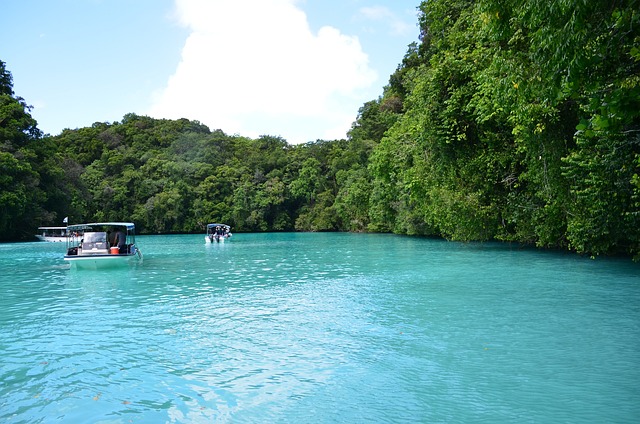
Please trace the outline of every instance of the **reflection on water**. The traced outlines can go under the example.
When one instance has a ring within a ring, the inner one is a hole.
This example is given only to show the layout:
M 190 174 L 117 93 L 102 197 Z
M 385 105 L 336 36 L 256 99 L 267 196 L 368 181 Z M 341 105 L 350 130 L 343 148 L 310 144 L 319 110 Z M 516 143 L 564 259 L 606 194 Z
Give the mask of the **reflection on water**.
M 63 247 L 45 243 L 0 244 L 0 311 L 0 421 L 13 422 L 297 422 L 632 422 L 640 418 L 640 370 L 640 266 L 624 260 L 594 260 L 497 244 L 462 244 L 387 235 L 345 234 L 236 234 L 229 243 L 205 244 L 201 235 L 149 236 L 137 238 L 145 257 L 143 264 L 103 271 L 72 270 L 62 261 Z

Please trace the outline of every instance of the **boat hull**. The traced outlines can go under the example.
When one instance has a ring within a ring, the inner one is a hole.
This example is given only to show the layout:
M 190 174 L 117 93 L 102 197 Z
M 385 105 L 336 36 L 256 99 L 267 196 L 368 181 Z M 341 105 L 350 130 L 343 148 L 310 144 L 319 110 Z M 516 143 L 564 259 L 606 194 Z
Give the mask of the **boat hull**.
M 213 241 L 211 237 L 207 236 L 205 236 L 205 242 L 208 243 L 216 243 L 223 242 L 229 238 L 229 237 L 222 236 L 217 239 L 213 238 Z
M 61 237 L 49 236 L 36 235 L 36 239 L 37 237 L 40 241 L 49 242 L 66 242 L 67 239 L 66 236 Z
M 135 253 L 137 254 L 121 254 L 113 255 L 115 254 L 95 255 L 65 255 L 64 260 L 70 263 L 72 268 L 81 269 L 105 269 L 126 266 L 131 263 L 135 263 L 141 260 L 141 254 Z

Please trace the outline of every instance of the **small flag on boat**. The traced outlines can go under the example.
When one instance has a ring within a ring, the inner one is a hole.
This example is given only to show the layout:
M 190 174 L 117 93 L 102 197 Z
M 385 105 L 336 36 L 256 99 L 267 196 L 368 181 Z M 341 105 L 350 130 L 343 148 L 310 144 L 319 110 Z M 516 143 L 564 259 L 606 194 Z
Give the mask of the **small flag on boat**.
M 63 219 L 63 223 L 68 223 L 68 217 L 66 217 Z

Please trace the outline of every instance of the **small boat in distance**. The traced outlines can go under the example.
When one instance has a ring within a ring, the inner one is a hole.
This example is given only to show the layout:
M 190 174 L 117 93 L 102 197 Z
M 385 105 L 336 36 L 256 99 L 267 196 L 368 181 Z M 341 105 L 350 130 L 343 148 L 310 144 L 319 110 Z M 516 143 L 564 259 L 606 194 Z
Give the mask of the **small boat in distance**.
M 38 228 L 38 233 L 34 236 L 41 241 L 50 242 L 65 242 L 67 238 L 67 227 L 52 227 L 42 226 Z
M 207 229 L 205 237 L 205 242 L 208 243 L 221 242 L 230 239 L 232 235 L 230 231 L 231 227 L 226 224 L 216 223 L 207 224 Z
M 135 243 L 135 224 L 127 222 L 100 222 L 94 223 L 68 225 L 67 230 L 67 252 L 63 259 L 70 263 L 73 268 L 96 269 L 125 265 L 135 261 L 142 261 L 142 254 Z

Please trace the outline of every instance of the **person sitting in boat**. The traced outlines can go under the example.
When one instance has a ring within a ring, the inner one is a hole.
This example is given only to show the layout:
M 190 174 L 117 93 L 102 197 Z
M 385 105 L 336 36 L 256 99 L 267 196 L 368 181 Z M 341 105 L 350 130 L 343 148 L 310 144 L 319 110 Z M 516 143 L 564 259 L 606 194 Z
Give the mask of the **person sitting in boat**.
M 126 236 L 124 232 L 120 229 L 118 229 L 113 232 L 115 233 L 113 241 L 112 246 L 117 246 L 119 249 L 120 253 L 124 253 L 125 252 L 126 244 Z

